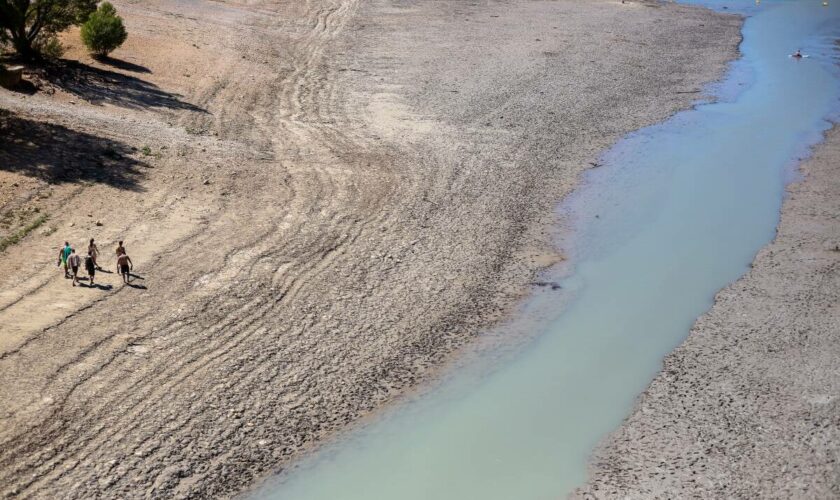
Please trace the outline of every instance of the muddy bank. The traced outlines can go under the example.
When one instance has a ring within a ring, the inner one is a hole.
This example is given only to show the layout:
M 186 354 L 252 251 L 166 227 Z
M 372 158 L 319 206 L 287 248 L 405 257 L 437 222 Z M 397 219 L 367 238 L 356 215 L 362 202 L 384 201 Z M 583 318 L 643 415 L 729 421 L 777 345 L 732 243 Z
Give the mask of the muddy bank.
M 576 498 L 837 498 L 840 494 L 840 374 L 836 361 L 840 353 L 840 221 L 840 130 L 836 126 L 800 169 L 805 179 L 789 186 L 776 239 L 758 254 L 749 273 L 717 294 L 714 307 L 697 321 L 686 342 L 665 359 L 663 370 L 640 399 L 633 413 L 596 453 L 590 482 L 572 496 Z
M 508 1 L 504 2 L 326 1 L 300 2 L 116 2 L 133 36 L 107 68 L 71 48 L 70 54 L 89 66 L 61 81 L 54 93 L 0 94 L 0 103 L 39 137 L 21 139 L 1 172 L 4 209 L 50 214 L 47 231 L 35 231 L 5 253 L 0 298 L 0 489 L 24 497 L 218 497 L 235 493 L 426 378 L 454 351 L 510 310 L 540 266 L 551 261 L 550 232 L 554 207 L 603 150 L 624 134 L 690 106 L 705 82 L 719 78 L 739 39 L 740 19 L 694 8 L 649 2 Z M 54 252 L 64 239 L 78 246 L 94 235 L 108 255 L 116 239 L 125 239 L 139 276 L 133 287 L 121 287 L 115 275 L 101 275 L 102 289 L 74 289 L 55 271 Z M 92 163 L 84 155 L 92 136 L 109 140 Z M 96 175 L 100 164 L 123 171 L 116 182 Z M 38 147 L 53 135 L 62 138 L 65 148 Z

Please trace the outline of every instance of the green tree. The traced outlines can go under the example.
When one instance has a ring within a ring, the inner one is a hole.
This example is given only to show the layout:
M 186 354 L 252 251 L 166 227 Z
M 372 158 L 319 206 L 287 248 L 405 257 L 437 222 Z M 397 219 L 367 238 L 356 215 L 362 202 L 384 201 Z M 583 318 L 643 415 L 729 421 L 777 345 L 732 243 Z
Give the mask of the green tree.
M 39 42 L 55 37 L 60 32 L 71 26 L 83 23 L 96 8 L 96 0 L 0 0 L 0 29 L 3 33 L 0 39 L 8 39 L 16 51 L 25 59 L 30 59 L 38 55 Z
M 127 34 L 121 17 L 117 15 L 115 8 L 108 2 L 103 2 L 96 11 L 91 14 L 88 19 L 81 27 L 81 36 L 84 43 L 91 53 L 98 56 L 106 56 L 112 51 L 121 45 L 127 39 Z

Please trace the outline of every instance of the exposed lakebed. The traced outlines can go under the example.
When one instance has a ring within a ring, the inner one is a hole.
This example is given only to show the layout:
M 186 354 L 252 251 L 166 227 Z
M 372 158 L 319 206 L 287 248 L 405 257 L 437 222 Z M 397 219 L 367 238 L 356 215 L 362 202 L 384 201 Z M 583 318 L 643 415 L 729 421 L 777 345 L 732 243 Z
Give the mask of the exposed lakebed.
M 618 425 L 659 368 L 661 358 L 684 339 L 695 319 L 711 306 L 715 292 L 744 273 L 756 252 L 773 237 L 786 182 L 799 158 L 822 137 L 840 97 L 834 42 L 840 34 L 840 6 L 813 1 L 764 3 L 751 11 L 743 30 L 742 57 L 714 91 L 720 102 L 706 103 L 627 137 L 603 157 L 604 166 L 591 171 L 582 187 L 562 204 L 561 213 L 573 229 L 571 240 L 563 242 L 575 266 L 570 275 L 559 282 L 570 301 L 551 320 L 538 322 L 542 329 L 529 344 L 503 362 L 479 360 L 452 373 L 438 388 L 393 410 L 318 453 L 291 473 L 272 479 L 252 495 L 256 498 L 312 499 L 559 498 L 585 480 L 587 460 L 599 440 Z M 543 310 L 550 295 L 539 294 L 539 304 L 522 311 Z M 800 47 L 809 57 L 798 61 L 787 56 Z

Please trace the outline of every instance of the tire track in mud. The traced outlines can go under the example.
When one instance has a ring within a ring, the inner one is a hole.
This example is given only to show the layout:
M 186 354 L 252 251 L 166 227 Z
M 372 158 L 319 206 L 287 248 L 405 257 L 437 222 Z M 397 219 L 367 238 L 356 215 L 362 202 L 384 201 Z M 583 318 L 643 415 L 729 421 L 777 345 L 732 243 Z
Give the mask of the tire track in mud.
M 244 318 L 232 321 L 225 325 L 220 325 L 218 329 L 235 326 L 246 333 L 231 338 L 226 342 L 218 342 L 202 351 L 197 347 L 203 341 L 195 341 L 184 349 L 194 354 L 191 358 L 174 365 L 170 371 L 161 366 L 154 370 L 157 375 L 156 386 L 148 391 L 137 395 L 136 405 L 127 409 L 123 417 L 130 422 L 138 422 L 143 411 L 160 402 L 164 390 L 169 389 L 185 381 L 189 377 L 185 373 L 188 368 L 190 372 L 204 368 L 223 357 L 236 355 L 236 348 L 257 332 L 265 330 L 265 326 L 258 323 L 256 318 L 263 316 L 270 311 L 271 303 Z M 96 415 L 128 397 L 128 389 L 137 392 L 137 387 L 141 386 L 145 373 L 138 374 L 132 369 L 123 369 L 118 367 L 114 370 L 124 373 L 132 373 L 131 382 L 123 393 L 115 392 L 111 398 L 99 401 L 100 407 L 91 405 L 91 414 Z M 103 365 L 91 370 L 88 375 L 75 384 L 65 400 L 57 403 L 61 405 L 82 385 L 101 374 L 104 367 L 111 367 L 122 352 L 117 352 L 114 357 L 108 359 Z M 113 446 L 112 434 L 107 431 L 99 431 L 96 440 L 86 443 L 88 447 L 95 448 L 109 443 Z M 79 456 L 80 452 L 73 450 L 72 443 L 67 443 L 65 451 Z M 204 337 L 211 337 L 217 332 L 215 328 L 208 328 Z M 323 258 L 317 267 L 323 269 L 328 266 L 329 261 Z M 261 300 L 252 301 L 253 307 L 259 307 Z M 132 429 L 137 425 L 125 429 L 120 429 L 120 433 Z M 294 288 L 287 293 L 288 297 L 294 295 Z M 113 382 L 99 384 L 111 386 Z M 47 468 L 52 464 L 46 463 Z
M 240 309 L 240 316 L 218 328 L 233 327 L 243 333 L 226 337 L 227 341 L 208 343 L 198 350 L 195 340 L 179 347 L 193 354 L 189 358 L 173 365 L 155 367 L 155 388 L 143 387 L 143 380 L 148 378 L 146 370 L 127 372 L 123 364 L 131 364 L 126 360 L 125 351 L 115 347 L 111 355 L 76 381 L 56 406 L 62 408 L 73 398 L 77 404 L 85 400 L 78 395 L 86 385 L 99 385 L 113 388 L 111 397 L 103 398 L 87 407 L 90 416 L 72 425 L 74 432 L 67 432 L 67 419 L 53 419 L 53 424 L 39 430 L 44 438 L 41 444 L 52 443 L 54 449 L 62 450 L 48 460 L 40 454 L 36 463 L 18 462 L 16 467 L 3 460 L 3 472 L 42 471 L 31 475 L 31 480 L 19 486 L 34 494 L 54 488 L 65 475 L 58 465 L 70 461 L 82 462 L 93 457 L 102 446 L 119 444 L 117 434 L 127 435 L 135 430 L 144 411 L 164 403 L 161 399 L 168 389 L 189 379 L 191 371 L 200 370 L 223 357 L 237 356 L 236 347 L 247 341 L 251 336 L 266 329 L 264 318 L 275 304 L 259 297 L 251 302 L 256 312 L 249 314 L 247 308 Z M 315 86 L 307 77 L 320 56 L 323 44 L 333 37 L 342 24 L 335 20 L 348 13 L 353 2 L 344 2 L 332 8 L 315 10 L 312 40 L 304 43 L 305 51 L 297 70 L 290 80 L 282 82 L 283 91 L 278 94 L 288 99 L 274 104 L 277 109 L 292 109 L 290 117 L 283 120 L 282 127 L 293 136 L 305 136 L 309 144 L 329 144 L 330 138 L 340 138 L 335 132 L 322 133 L 318 124 L 325 120 L 318 115 L 312 116 L 313 100 L 305 90 Z M 290 280 L 287 288 L 277 291 L 282 300 L 291 301 L 309 279 L 327 271 L 344 241 L 340 238 L 322 242 L 297 262 L 298 268 L 286 268 L 286 276 L 299 276 Z M 360 190 L 354 189 L 344 195 L 339 194 L 340 188 L 317 162 L 309 165 L 317 167 L 300 182 L 314 183 L 323 193 L 316 200 L 336 200 L 342 202 Z M 93 428 L 93 435 L 84 430 L 101 419 L 101 413 L 127 398 L 130 392 L 136 403 L 123 414 L 121 420 L 134 424 L 127 427 L 115 427 L 108 431 L 101 426 Z M 61 379 L 73 377 L 71 367 L 86 363 L 84 358 L 101 356 L 102 344 L 110 342 L 110 337 L 91 346 L 47 378 L 47 386 L 63 386 Z M 257 253 L 259 259 L 271 259 L 284 250 L 283 246 L 262 242 Z M 21 457 L 32 444 L 24 441 L 17 447 L 7 445 L 21 434 L 5 440 L 4 455 Z M 332 213 L 326 219 L 334 226 L 341 221 L 338 213 Z M 249 274 L 257 259 L 252 259 L 249 266 L 243 265 L 240 274 Z M 330 208 L 311 206 L 307 213 L 324 212 Z M 164 330 L 160 335 L 179 335 L 178 328 Z M 171 419 L 160 422 L 152 434 L 171 423 Z M 106 377 L 106 373 L 114 373 L 115 380 L 95 381 Z M 211 337 L 217 330 L 210 328 L 203 337 Z M 124 373 L 130 373 L 128 380 L 116 380 Z M 342 146 L 353 145 L 348 139 L 342 138 Z M 177 322 L 189 324 L 191 318 L 185 317 Z M 210 308 L 215 296 L 204 308 Z M 33 429 L 26 429 L 25 434 L 32 433 Z M 335 227 L 326 234 L 336 233 Z M 0 478 L 6 482 L 5 473 Z
M 66 460 L 82 461 L 92 456 L 98 448 L 106 443 L 117 444 L 113 440 L 114 435 L 94 427 L 96 439 L 79 439 L 75 437 L 69 438 L 77 433 L 68 433 L 63 419 L 59 419 L 51 432 L 47 430 L 45 442 L 55 442 L 52 438 L 64 435 L 67 442 L 59 444 L 62 453 L 45 462 L 41 456 L 39 469 L 49 471 L 31 482 L 22 486 L 30 488 L 30 492 L 39 492 L 38 486 L 53 487 L 63 476 L 64 472 L 56 472 L 56 466 Z M 212 345 L 181 366 L 175 366 L 170 371 L 170 375 L 156 378 L 158 382 L 167 382 L 171 380 L 175 384 L 181 383 L 189 376 L 184 374 L 187 368 L 194 369 L 196 364 L 209 364 L 215 357 L 236 354 L 232 349 L 247 339 L 237 334 L 231 338 L 239 340 L 228 343 L 233 345 Z M 146 375 L 144 374 L 137 377 L 132 377 L 133 384 L 126 386 L 125 392 L 114 391 L 114 398 L 102 400 L 100 406 L 90 406 L 91 417 L 79 423 L 77 431 L 84 435 L 83 429 L 100 419 L 99 414 L 118 400 L 125 397 L 126 393 L 131 390 L 145 397 L 137 398 L 144 403 L 145 407 L 136 408 L 137 413 L 126 413 L 124 420 L 131 422 L 144 410 L 156 402 L 151 393 L 144 393 L 136 389 Z M 286 129 L 293 129 L 311 136 L 319 142 L 328 143 L 329 139 L 325 139 L 326 134 L 319 134 L 319 128 L 308 123 L 303 124 L 297 123 L 306 116 L 307 105 L 302 98 L 306 95 L 299 90 L 306 87 L 310 84 L 303 78 L 297 78 L 291 88 L 296 89 L 290 93 L 295 101 L 290 107 L 299 111 L 284 124 Z M 62 405 L 82 387 L 92 383 L 93 378 L 102 377 L 104 369 L 111 369 L 118 373 L 124 372 L 118 365 L 117 361 L 123 353 L 115 349 L 114 355 L 97 368 L 90 370 L 89 375 L 82 378 L 72 386 L 66 397 L 58 406 Z M 315 262 L 312 272 L 301 268 L 296 274 L 310 278 L 315 277 L 329 268 L 330 261 L 323 257 L 335 255 L 342 242 L 338 241 L 322 252 L 320 259 L 305 258 L 304 262 Z M 255 317 L 245 318 L 236 318 L 238 329 L 248 328 L 252 333 L 264 330 L 265 326 L 258 324 L 254 327 Z M 328 183 L 329 179 L 322 169 L 316 172 L 319 186 L 329 186 L 322 199 L 335 194 L 335 185 Z M 315 30 L 326 31 L 330 28 L 331 11 L 319 13 Z M 304 286 L 304 279 L 295 279 L 283 295 L 284 299 L 288 301 L 294 298 L 296 292 Z M 317 46 L 314 46 L 313 52 L 307 59 L 307 64 L 311 64 L 317 56 Z M 20 464 L 17 470 L 32 469 L 34 464 Z M 90 353 L 99 351 L 99 345 L 95 344 L 86 352 Z M 119 383 L 112 382 L 99 384 L 119 388 Z M 261 258 L 271 257 L 271 253 L 265 250 L 261 252 Z M 306 66 L 302 66 L 299 75 L 303 76 L 307 75 Z M 25 450 L 11 448 L 11 453 L 17 455 Z M 304 346 L 295 350 L 304 352 L 312 346 Z M 61 376 L 62 369 L 58 371 L 51 379 L 55 379 Z M 130 427 L 119 429 L 124 433 L 134 430 Z M 161 395 L 166 385 L 160 389 L 152 392 Z M 266 308 L 262 308 L 258 314 L 263 315 L 267 314 Z M 72 366 L 82 361 L 77 359 L 66 366 Z M 343 147 L 351 143 L 344 138 Z M 160 426 L 165 426 L 170 422 L 163 422 Z M 333 134 L 332 138 L 337 138 L 339 134 Z M 312 120 L 320 123 L 323 119 Z M 188 350 L 194 346 L 187 346 Z M 310 144 L 316 141 L 311 140 Z
M 195 87 L 192 102 L 210 113 L 175 115 L 180 126 L 205 130 L 200 147 L 235 148 L 199 171 L 232 193 L 207 220 L 168 248 L 158 249 L 145 282 L 150 292 L 113 294 L 50 329 L 35 333 L 15 354 L 0 358 L 0 401 L 9 401 L 0 430 L 0 492 L 27 498 L 52 496 L 59 492 L 70 498 L 125 497 L 209 498 L 230 495 L 393 396 L 397 389 L 412 385 L 452 347 L 472 335 L 499 307 L 491 291 L 513 256 L 526 223 L 510 214 L 540 183 L 499 174 L 490 160 L 472 154 L 477 131 L 456 139 L 452 152 L 408 141 L 384 140 L 354 92 L 393 70 L 393 58 L 348 55 L 361 32 L 344 33 L 364 6 L 357 1 L 189 3 L 149 1 L 129 4 L 139 16 L 153 8 L 155 23 L 189 14 L 189 32 L 202 47 L 216 37 L 223 46 L 210 78 Z M 473 191 L 448 206 L 445 201 L 471 182 L 487 173 L 486 184 L 517 184 L 502 197 L 481 201 Z M 501 129 L 487 137 L 510 163 L 529 142 Z M 463 207 L 484 212 L 497 205 L 482 221 L 462 216 Z M 359 65 L 371 69 L 364 82 L 345 69 Z M 489 249 L 480 236 L 491 230 L 497 232 Z M 160 199 L 181 196 L 177 182 Z M 508 100 L 528 94 L 515 87 Z M 186 171 L 194 167 L 188 159 L 178 166 Z

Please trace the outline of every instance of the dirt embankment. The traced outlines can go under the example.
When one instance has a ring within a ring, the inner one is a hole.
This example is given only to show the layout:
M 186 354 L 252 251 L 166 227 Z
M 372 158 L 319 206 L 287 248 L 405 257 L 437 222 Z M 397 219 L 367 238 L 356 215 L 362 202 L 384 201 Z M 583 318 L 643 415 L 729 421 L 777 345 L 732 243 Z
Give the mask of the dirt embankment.
M 212 497 L 229 495 L 421 381 L 453 351 L 509 310 L 539 266 L 553 259 L 548 233 L 555 205 L 602 150 L 624 134 L 690 105 L 704 83 L 719 77 L 739 38 L 739 19 L 698 9 L 650 2 L 505 1 L 493 2 L 371 0 L 245 1 L 238 2 L 125 0 L 115 2 L 132 35 L 109 64 L 93 62 L 74 46 L 67 57 L 81 60 L 52 77 L 54 93 L 0 94 L 4 132 L 0 184 L 2 210 L 15 212 L 3 230 L 10 235 L 45 214 L 49 218 L 3 254 L 0 284 L 0 492 L 25 497 Z M 95 236 L 111 271 L 115 240 L 125 240 L 139 278 L 127 288 L 113 274 L 99 273 L 99 288 L 72 287 L 55 268 L 55 255 L 65 239 L 81 250 Z
M 840 498 L 840 336 L 840 145 L 840 129 L 836 126 L 801 169 L 805 179 L 789 186 L 776 239 L 758 254 L 749 273 L 717 295 L 714 307 L 697 321 L 686 342 L 665 359 L 663 370 L 641 397 L 634 412 L 600 448 L 589 484 L 572 496 L 582 498 L 710 498 L 825 499 Z

